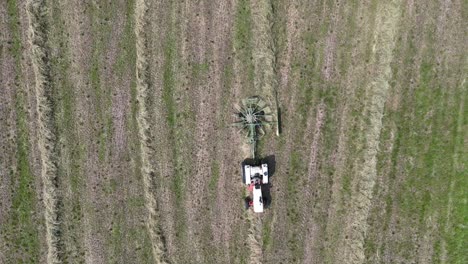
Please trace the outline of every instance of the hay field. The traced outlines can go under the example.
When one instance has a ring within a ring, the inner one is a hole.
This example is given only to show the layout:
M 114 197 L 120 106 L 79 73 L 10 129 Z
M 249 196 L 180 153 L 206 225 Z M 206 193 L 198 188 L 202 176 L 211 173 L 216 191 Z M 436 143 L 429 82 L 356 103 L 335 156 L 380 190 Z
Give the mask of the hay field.
M 285 263 L 466 263 L 468 164 L 468 51 L 468 1 L 459 0 L 349 0 L 292 0 L 160 1 L 140 0 L 2 0 L 0 6 L 0 263 Z M 279 137 L 274 127 L 258 144 L 259 155 L 275 157 L 275 172 L 271 179 L 272 205 L 260 216 L 244 209 L 240 162 L 248 156 L 244 138 L 230 125 L 235 104 L 251 95 L 259 95 L 282 114 Z

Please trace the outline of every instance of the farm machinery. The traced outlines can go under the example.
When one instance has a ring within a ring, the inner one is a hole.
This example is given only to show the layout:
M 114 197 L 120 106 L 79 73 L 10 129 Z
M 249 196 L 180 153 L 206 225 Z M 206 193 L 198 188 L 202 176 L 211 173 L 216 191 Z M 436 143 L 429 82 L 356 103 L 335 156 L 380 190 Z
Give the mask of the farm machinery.
M 268 201 L 268 197 L 264 194 L 267 192 L 269 181 L 269 177 L 268 162 L 256 158 L 256 146 L 257 142 L 266 132 L 266 130 L 274 124 L 273 115 L 270 108 L 265 101 L 258 97 L 254 96 L 242 100 L 241 105 L 236 105 L 237 112 L 235 113 L 236 121 L 232 124 L 240 129 L 246 136 L 246 140 L 250 147 L 251 158 L 245 160 L 242 164 L 242 173 L 243 183 L 246 184 L 249 194 L 245 199 L 246 208 L 253 208 L 254 212 L 259 213 L 263 212 L 264 206 Z

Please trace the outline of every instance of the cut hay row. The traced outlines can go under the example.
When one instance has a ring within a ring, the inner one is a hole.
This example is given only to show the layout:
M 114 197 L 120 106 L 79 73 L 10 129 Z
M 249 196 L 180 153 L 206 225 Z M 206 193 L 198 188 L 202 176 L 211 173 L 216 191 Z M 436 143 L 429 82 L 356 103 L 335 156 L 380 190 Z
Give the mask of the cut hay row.
M 247 213 L 247 219 L 249 222 L 248 239 L 249 251 L 250 249 L 249 263 L 254 264 L 258 264 L 262 263 L 263 254 L 262 249 L 262 222 L 260 216 L 256 215 L 257 214 L 250 210 Z
M 252 52 L 254 63 L 254 89 L 278 110 L 277 92 L 276 88 L 277 84 L 275 72 L 276 57 L 275 56 L 275 46 L 272 35 L 273 8 L 270 0 L 251 0 L 253 41 L 254 43 Z M 279 127 L 277 127 L 276 135 L 279 135 Z
M 59 206 L 59 199 L 57 193 L 58 184 L 57 171 L 57 157 L 56 134 L 54 127 L 54 115 L 51 80 L 49 63 L 48 58 L 50 54 L 47 44 L 47 9 L 44 1 L 39 0 L 37 1 L 31 0 L 27 2 L 27 14 L 29 21 L 29 40 L 31 47 L 32 65 L 34 70 L 35 80 L 35 91 L 38 119 L 38 144 L 40 152 L 41 164 L 41 177 L 43 185 L 43 200 L 45 208 L 46 240 L 48 248 L 47 251 L 47 263 L 61 263 L 60 236 L 60 222 L 58 210 Z
M 148 211 L 147 227 L 150 235 L 153 256 L 156 263 L 166 263 L 164 255 L 164 244 L 160 233 L 158 221 L 159 217 L 155 186 L 155 171 L 151 163 L 150 158 L 155 154 L 150 144 L 153 137 L 151 131 L 152 131 L 149 120 L 150 117 L 147 111 L 148 92 L 149 86 L 148 81 L 147 42 L 145 31 L 146 20 L 145 15 L 148 9 L 144 0 L 137 0 L 135 3 L 135 17 L 136 21 L 135 25 L 136 47 L 136 81 L 138 108 L 137 117 L 138 131 L 140 142 L 140 151 L 142 163 L 141 169 L 142 173 L 144 186 L 145 204 Z
M 276 78 L 274 69 L 275 65 L 275 52 L 272 34 L 272 5 L 270 0 L 251 0 L 250 3 L 252 15 L 252 28 L 253 48 L 252 52 L 254 68 L 254 91 L 266 100 L 269 105 L 274 104 L 277 110 L 276 89 Z M 262 247 L 262 233 L 263 225 L 260 218 L 254 215 L 253 211 L 249 211 L 248 214 L 249 229 L 248 234 L 248 243 L 250 251 L 249 263 L 255 264 L 262 263 L 263 254 Z M 277 134 L 280 132 L 277 128 Z
M 369 119 L 363 122 L 363 133 L 362 137 L 364 144 L 364 150 L 362 162 L 358 165 L 355 178 L 352 184 L 354 191 L 350 199 L 350 203 L 346 210 L 347 219 L 341 243 L 336 252 L 336 257 L 339 263 L 363 263 L 365 259 L 364 246 L 364 241 L 368 227 L 367 222 L 375 183 L 377 175 L 376 166 L 377 158 L 384 106 L 387 98 L 389 86 L 389 81 L 391 77 L 391 64 L 395 42 L 395 37 L 399 23 L 401 2 L 400 0 L 394 1 L 382 2 L 377 11 L 377 19 L 376 28 L 374 32 L 374 45 L 372 49 L 373 54 L 371 63 L 374 67 L 374 75 L 373 79 L 367 88 L 368 97 L 364 114 Z

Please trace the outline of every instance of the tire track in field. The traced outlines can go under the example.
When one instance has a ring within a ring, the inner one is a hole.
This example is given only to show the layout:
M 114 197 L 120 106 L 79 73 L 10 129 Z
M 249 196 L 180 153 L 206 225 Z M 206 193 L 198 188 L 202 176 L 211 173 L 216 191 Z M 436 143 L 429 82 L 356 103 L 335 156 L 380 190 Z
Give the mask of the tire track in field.
M 202 243 L 197 234 L 202 233 L 200 219 L 204 219 L 200 212 L 203 196 L 211 168 L 211 163 L 208 144 L 212 141 L 210 137 L 211 133 L 206 133 L 206 131 L 213 131 L 212 122 L 210 122 L 211 114 L 209 107 L 214 104 L 210 100 L 210 94 L 213 95 L 210 85 L 210 81 L 205 78 L 203 73 L 198 72 L 197 77 L 204 82 L 194 80 L 190 87 L 196 91 L 191 97 L 193 98 L 194 119 L 197 121 L 193 131 L 194 138 L 191 144 L 196 145 L 193 161 L 194 178 L 186 182 L 186 191 L 191 198 L 184 201 L 184 211 L 186 212 L 187 240 L 191 241 L 190 246 L 186 253 L 192 256 L 193 261 L 201 264 L 203 257 Z M 204 10 L 203 3 L 198 3 L 192 2 L 187 4 L 183 11 L 188 20 L 184 22 L 186 27 L 182 30 L 181 39 L 187 39 L 189 44 L 182 42 L 183 47 L 181 51 L 180 57 L 182 61 L 188 61 L 197 65 L 204 65 L 209 57 L 207 47 L 209 42 L 208 32 L 207 28 L 211 28 L 210 22 L 211 16 Z M 216 8 L 212 7 L 213 13 Z M 208 64 L 207 68 L 212 67 Z
M 322 128 L 324 124 L 326 115 L 326 108 L 322 101 L 317 107 L 314 127 L 313 138 L 312 142 L 310 146 L 310 152 L 309 157 L 307 185 L 311 185 L 317 177 L 319 173 L 318 165 L 318 161 L 317 161 L 319 153 L 318 151 L 320 147 L 321 143 L 320 141 L 322 136 Z M 304 252 L 303 263 L 313 263 L 316 256 L 315 248 L 317 247 L 316 242 L 317 241 L 316 237 L 318 232 L 318 226 L 313 220 L 311 216 L 304 212 L 305 219 L 303 220 L 305 224 Z M 304 200 L 308 201 L 312 201 L 313 197 L 313 193 L 311 191 L 311 187 L 307 186 Z M 307 131 L 311 131 L 311 127 L 312 126 L 308 125 Z
M 135 3 L 135 12 L 136 60 L 136 80 L 138 108 L 137 116 L 138 132 L 140 140 L 140 150 L 142 165 L 141 169 L 143 178 L 145 201 L 145 205 L 148 211 L 148 216 L 147 225 L 149 232 L 152 245 L 152 252 L 156 263 L 166 263 L 165 258 L 165 245 L 159 229 L 159 220 L 158 205 L 155 191 L 155 172 L 150 160 L 154 153 L 154 151 L 150 145 L 153 138 L 149 120 L 150 116 L 147 110 L 146 104 L 148 99 L 148 91 L 149 87 L 148 80 L 147 41 L 145 31 L 146 20 L 145 15 L 148 9 L 144 0 L 137 0 Z
M 49 48 L 47 46 L 47 31 L 48 27 L 47 18 L 47 9 L 44 1 L 29 0 L 27 3 L 27 14 L 29 21 L 29 39 L 31 46 L 32 65 L 35 77 L 35 94 L 37 102 L 36 106 L 38 115 L 38 141 L 41 163 L 41 177 L 43 185 L 43 200 L 45 208 L 46 239 L 47 245 L 47 263 L 61 263 L 61 247 L 59 210 L 58 183 L 56 133 L 54 123 L 53 88 L 51 85 L 51 78 L 50 67 L 48 58 L 50 54 Z
M 347 221 L 348 225 L 344 228 L 344 232 L 336 252 L 336 258 L 339 263 L 363 263 L 365 259 L 364 248 L 364 242 L 368 226 L 366 222 L 370 209 L 373 189 L 377 175 L 376 170 L 376 157 L 378 149 L 384 107 L 387 97 L 391 75 L 391 62 L 393 58 L 393 51 L 395 44 L 395 36 L 398 28 L 401 2 L 400 0 L 384 2 L 378 9 L 376 17 L 378 18 L 374 35 L 374 44 L 372 48 L 373 57 L 371 61 L 374 66 L 374 72 L 375 76 L 367 88 L 369 96 L 364 114 L 368 118 L 364 129 L 362 137 L 366 139 L 364 148 L 363 161 L 358 167 L 356 178 L 352 184 L 354 190 L 358 190 L 350 197 L 350 206 L 346 209 Z

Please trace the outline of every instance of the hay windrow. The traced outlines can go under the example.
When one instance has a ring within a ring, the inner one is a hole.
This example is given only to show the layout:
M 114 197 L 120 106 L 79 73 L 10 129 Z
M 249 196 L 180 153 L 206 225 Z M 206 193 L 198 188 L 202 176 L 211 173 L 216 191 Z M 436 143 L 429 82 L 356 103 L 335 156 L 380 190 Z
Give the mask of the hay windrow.
M 48 27 L 47 18 L 47 9 L 44 1 L 35 1 L 31 0 L 27 2 L 27 13 L 29 21 L 29 39 L 31 46 L 32 66 L 34 70 L 35 80 L 35 93 L 37 102 L 38 124 L 38 142 L 41 160 L 41 177 L 43 185 L 43 200 L 45 208 L 46 239 L 48 248 L 47 251 L 47 263 L 61 263 L 61 249 L 59 207 L 57 167 L 57 159 L 56 132 L 54 119 L 53 88 L 51 84 L 51 77 L 49 59 L 50 53 L 47 41 L 47 31 Z
M 261 218 L 252 211 L 250 209 L 247 213 L 247 219 L 249 222 L 248 239 L 248 243 L 250 252 L 249 263 L 253 264 L 257 264 L 262 263 L 263 254 L 262 249 L 263 245 L 262 244 L 262 222 Z
M 336 254 L 337 261 L 341 263 L 363 263 L 365 259 L 364 248 L 364 242 L 368 226 L 366 221 L 369 214 L 375 182 L 377 176 L 376 167 L 377 154 L 382 126 L 382 119 L 389 88 L 389 81 L 391 77 L 391 62 L 393 58 L 393 52 L 395 44 L 395 37 L 399 23 L 399 18 L 401 5 L 401 1 L 390 1 L 381 4 L 377 12 L 377 23 L 374 35 L 374 45 L 372 49 L 373 54 L 372 61 L 375 71 L 375 75 L 373 79 L 367 87 L 369 97 L 366 104 L 365 115 L 367 119 L 366 126 L 363 130 L 364 150 L 362 162 L 358 165 L 355 179 L 353 185 L 357 191 L 351 195 L 349 206 L 346 210 L 347 219 L 342 240 Z
M 253 49 L 252 53 L 254 65 L 254 90 L 259 95 L 266 99 L 268 104 L 274 104 L 276 109 L 278 109 L 277 100 L 275 66 L 276 61 L 274 41 L 272 35 L 272 24 L 273 8 L 270 0 L 263 0 L 259 1 L 251 0 L 250 3 L 252 14 Z M 262 247 L 262 230 L 263 225 L 261 221 L 254 213 L 249 211 L 248 214 L 249 228 L 248 241 L 250 252 L 249 263 L 262 263 L 263 254 Z M 279 129 L 275 132 L 279 135 Z
M 155 171 L 151 163 L 150 157 L 153 156 L 154 152 L 150 144 L 153 138 L 152 131 L 149 120 L 150 116 L 147 110 L 148 92 L 149 87 L 148 80 L 147 41 L 145 31 L 146 20 L 145 15 L 148 9 L 144 0 L 137 0 L 135 8 L 135 17 L 136 21 L 135 25 L 136 47 L 136 76 L 137 98 L 139 105 L 137 115 L 138 132 L 140 141 L 140 151 L 142 162 L 142 171 L 144 187 L 145 205 L 148 211 L 148 216 L 147 225 L 149 232 L 152 245 L 152 252 L 156 263 L 166 263 L 165 259 L 163 239 L 160 234 L 158 205 L 156 196 L 155 183 Z
M 278 110 L 277 91 L 277 82 L 275 70 L 276 60 L 275 52 L 276 51 L 272 33 L 273 17 L 273 8 L 270 0 L 261 0 L 259 1 L 251 1 L 253 41 L 254 43 L 252 52 L 254 63 L 254 87 L 256 91 Z M 277 127 L 276 135 L 279 135 L 280 131 L 279 127 Z

